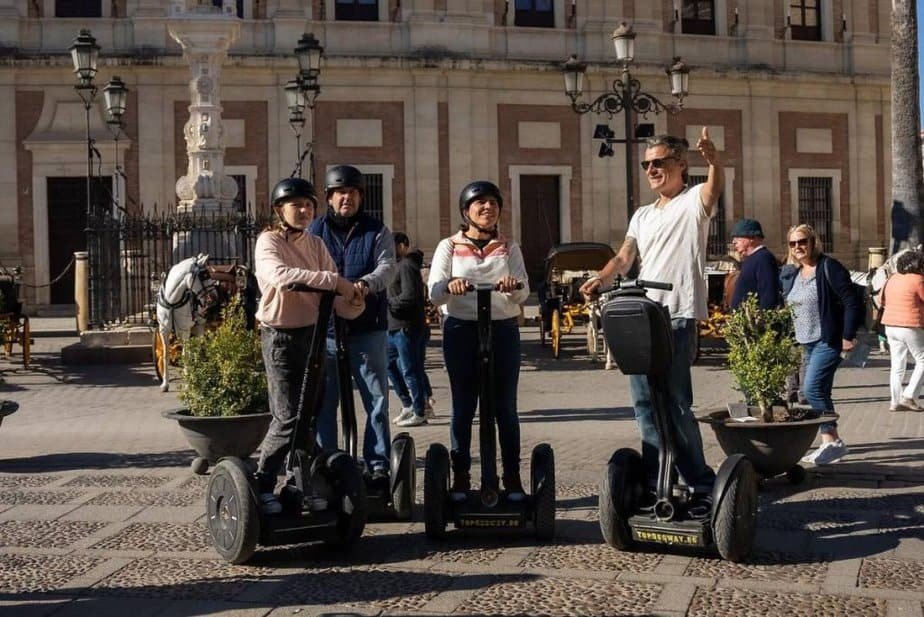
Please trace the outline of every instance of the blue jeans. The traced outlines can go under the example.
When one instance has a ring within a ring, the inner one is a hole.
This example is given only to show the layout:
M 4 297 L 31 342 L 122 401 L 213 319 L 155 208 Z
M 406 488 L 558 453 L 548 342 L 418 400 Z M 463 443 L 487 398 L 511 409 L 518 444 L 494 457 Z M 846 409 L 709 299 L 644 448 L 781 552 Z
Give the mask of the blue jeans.
M 269 429 L 262 443 L 257 475 L 260 493 L 272 492 L 289 450 L 289 445 L 296 422 L 298 403 L 307 360 L 308 350 L 314 326 L 301 328 L 281 329 L 264 326 L 260 329 L 262 354 L 267 375 L 268 400 L 272 418 Z
M 834 406 L 832 398 L 832 392 L 835 372 L 841 361 L 840 352 L 833 348 L 826 342 L 821 340 L 802 345 L 805 359 L 806 368 L 803 389 L 808 404 L 814 409 L 833 414 Z M 821 425 L 818 431 L 823 434 L 833 434 L 836 430 L 837 424 L 835 420 Z
M 387 335 L 384 330 L 366 333 L 349 335 L 347 341 L 351 371 L 354 383 L 359 392 L 366 414 L 362 456 L 369 469 L 389 469 L 390 455 L 390 437 L 388 416 L 387 361 Z M 327 353 L 325 361 L 325 381 L 321 412 L 317 422 L 318 443 L 322 448 L 333 449 L 337 447 L 337 411 L 339 392 L 335 340 L 330 336 L 327 340 Z
M 428 395 L 426 378 L 424 366 L 426 339 L 422 330 L 402 329 L 388 332 L 388 373 L 393 389 L 404 407 L 412 409 L 417 415 L 423 415 Z
M 445 363 L 449 377 L 452 398 L 451 441 L 453 469 L 455 473 L 469 473 L 471 466 L 471 441 L 472 425 L 480 391 L 479 376 L 477 322 L 447 317 L 443 325 L 443 347 Z M 520 336 L 517 320 L 513 319 L 492 321 L 492 339 L 494 358 L 494 404 L 504 475 L 519 473 L 520 451 L 520 434 L 517 410 L 517 392 L 520 367 Z
M 673 351 L 671 367 L 667 377 L 669 393 L 668 421 L 674 423 L 676 443 L 675 464 L 684 481 L 698 491 L 709 491 L 715 480 L 715 473 L 705 462 L 699 426 L 691 410 L 693 398 L 690 365 L 693 330 L 696 326 L 695 319 L 672 319 Z M 642 456 L 645 467 L 651 481 L 657 477 L 658 461 L 658 433 L 654 423 L 649 384 L 647 375 L 629 375 L 630 389 L 636 418 L 642 441 Z

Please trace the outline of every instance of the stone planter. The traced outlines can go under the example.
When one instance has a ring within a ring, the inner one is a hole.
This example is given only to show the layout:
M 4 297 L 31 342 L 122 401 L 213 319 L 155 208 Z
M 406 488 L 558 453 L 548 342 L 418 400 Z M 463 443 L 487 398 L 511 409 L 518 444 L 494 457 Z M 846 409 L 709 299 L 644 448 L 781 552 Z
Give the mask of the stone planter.
M 227 456 L 231 456 L 246 459 L 259 447 L 268 429 L 272 414 L 267 412 L 235 416 L 198 417 L 191 415 L 185 408 L 163 412 L 163 417 L 177 421 L 185 437 L 198 456 L 191 464 L 192 471 L 197 474 L 204 474 L 210 465 Z
M 837 414 L 822 416 L 817 412 L 813 412 L 812 416 L 798 421 L 766 423 L 762 421 L 750 422 L 731 421 L 727 410 L 722 409 L 709 411 L 697 420 L 711 426 L 722 449 L 726 455 L 742 453 L 749 459 L 756 471 L 766 478 L 785 473 L 790 482 L 797 484 L 804 480 L 805 471 L 798 463 L 816 437 L 820 425 L 837 419 Z

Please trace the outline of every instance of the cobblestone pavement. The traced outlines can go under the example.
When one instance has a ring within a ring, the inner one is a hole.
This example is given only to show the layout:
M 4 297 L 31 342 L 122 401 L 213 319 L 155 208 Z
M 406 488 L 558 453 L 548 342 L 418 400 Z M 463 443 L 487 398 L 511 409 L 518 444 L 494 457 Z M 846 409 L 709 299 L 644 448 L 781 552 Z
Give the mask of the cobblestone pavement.
M 597 519 L 597 483 L 610 453 L 618 447 L 635 446 L 637 438 L 624 377 L 591 364 L 580 348 L 582 335 L 567 336 L 560 361 L 538 345 L 536 329 L 526 328 L 520 403 L 524 460 L 535 443 L 547 441 L 555 447 L 558 508 L 555 542 L 541 543 L 528 533 L 482 534 L 450 532 L 448 540 L 439 544 L 425 539 L 419 510 L 413 523 L 371 523 L 351 554 L 343 555 L 312 545 L 259 550 L 248 566 L 230 566 L 217 558 L 203 524 L 205 478 L 192 475 L 187 467 L 192 456 L 176 426 L 159 415 L 176 403 L 175 395 L 159 393 L 150 367 L 106 366 L 63 367 L 56 350 L 71 341 L 37 329 L 34 366 L 28 370 L 2 359 L 3 395 L 22 404 L 0 427 L 0 614 L 17 615 L 352 615 L 774 615 L 923 616 L 924 608 L 924 414 L 887 412 L 888 359 L 877 356 L 869 368 L 839 370 L 835 392 L 841 432 L 851 451 L 841 463 L 810 470 L 805 484 L 793 488 L 783 479 L 768 480 L 761 495 L 756 553 L 744 564 L 731 564 L 707 553 L 662 550 L 618 553 L 602 541 Z M 429 425 L 411 430 L 417 444 L 419 485 L 422 481 L 422 456 L 431 441 L 448 442 L 448 392 L 435 338 L 428 355 L 439 417 Z M 700 411 L 735 397 L 720 355 L 706 352 L 694 371 L 694 388 Z M 710 430 L 703 432 L 708 461 L 717 467 L 723 456 Z

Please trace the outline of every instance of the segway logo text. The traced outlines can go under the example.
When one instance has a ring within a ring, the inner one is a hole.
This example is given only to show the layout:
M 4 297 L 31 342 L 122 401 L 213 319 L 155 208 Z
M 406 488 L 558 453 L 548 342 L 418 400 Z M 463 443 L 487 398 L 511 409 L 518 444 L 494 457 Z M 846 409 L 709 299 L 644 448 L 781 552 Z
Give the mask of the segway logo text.
M 460 521 L 462 527 L 475 527 L 496 528 L 519 527 L 519 521 L 516 519 L 473 519 L 463 518 Z
M 698 537 L 685 535 L 640 530 L 635 532 L 637 539 L 641 541 L 654 542 L 668 544 L 676 544 L 697 546 L 701 544 Z

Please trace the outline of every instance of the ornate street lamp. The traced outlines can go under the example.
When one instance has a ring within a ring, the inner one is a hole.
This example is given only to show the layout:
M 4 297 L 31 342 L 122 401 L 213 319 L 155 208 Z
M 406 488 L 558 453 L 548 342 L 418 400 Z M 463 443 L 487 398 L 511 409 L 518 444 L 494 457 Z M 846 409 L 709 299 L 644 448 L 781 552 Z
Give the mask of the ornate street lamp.
M 584 78 L 587 66 L 573 55 L 562 66 L 565 94 L 569 97 L 573 110 L 581 115 L 589 112 L 604 113 L 610 118 L 623 111 L 625 120 L 625 139 L 606 138 L 606 143 L 625 143 L 626 153 L 627 221 L 634 211 L 634 184 L 633 145 L 644 141 L 633 136 L 633 114 L 640 114 L 645 117 L 650 113 L 659 114 L 664 111 L 675 115 L 682 110 L 683 100 L 688 94 L 689 69 L 677 56 L 666 70 L 669 77 L 672 96 L 676 99 L 676 103 L 665 103 L 649 93 L 642 91 L 640 82 L 631 75 L 630 66 L 634 59 L 634 42 L 636 34 L 629 25 L 624 22 L 613 33 L 612 38 L 617 59 L 622 66 L 620 78 L 613 81 L 611 88 L 590 102 L 582 101 Z
M 126 209 L 119 201 L 119 188 L 120 178 L 124 179 L 126 177 L 120 165 L 118 143 L 123 127 L 123 117 L 126 110 L 128 88 L 119 76 L 113 76 L 103 89 L 103 93 L 107 118 L 106 123 L 114 139 L 115 161 L 115 172 L 117 176 L 113 192 L 113 204 L 124 213 Z
M 304 158 L 309 157 L 309 181 L 314 181 L 314 164 L 313 147 L 315 102 L 321 91 L 318 81 L 321 70 L 321 60 L 323 56 L 323 48 L 312 33 L 305 33 L 298 42 L 295 53 L 299 66 L 299 72 L 295 79 L 289 80 L 284 87 L 289 113 L 289 123 L 296 137 L 296 162 L 291 177 L 301 177 Z M 311 118 L 311 127 L 312 141 L 307 142 L 303 151 L 301 147 L 301 136 L 305 124 L 306 108 Z
M 101 315 L 101 294 L 97 284 L 94 280 L 93 273 L 99 271 L 98 264 L 94 264 L 94 260 L 99 258 L 98 252 L 93 245 L 94 237 L 93 232 L 95 220 L 92 198 L 93 166 L 93 154 L 95 149 L 90 132 L 90 111 L 98 90 L 94 84 L 100 48 L 88 29 L 82 29 L 69 49 L 77 78 L 74 86 L 85 107 L 85 118 L 87 153 L 86 186 L 86 221 L 87 249 L 90 259 L 89 297 L 90 309 L 89 324 L 91 328 L 95 325 L 94 321 Z

